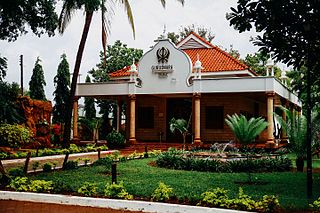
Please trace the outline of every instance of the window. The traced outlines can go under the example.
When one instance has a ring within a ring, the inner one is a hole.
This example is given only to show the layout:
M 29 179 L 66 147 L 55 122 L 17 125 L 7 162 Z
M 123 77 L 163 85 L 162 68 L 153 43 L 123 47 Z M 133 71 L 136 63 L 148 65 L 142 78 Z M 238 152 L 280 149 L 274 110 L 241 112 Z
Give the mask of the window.
M 138 107 L 137 125 L 138 128 L 145 128 L 150 129 L 154 128 L 154 107 Z
M 223 129 L 224 125 L 224 110 L 222 106 L 207 106 L 206 109 L 206 129 Z

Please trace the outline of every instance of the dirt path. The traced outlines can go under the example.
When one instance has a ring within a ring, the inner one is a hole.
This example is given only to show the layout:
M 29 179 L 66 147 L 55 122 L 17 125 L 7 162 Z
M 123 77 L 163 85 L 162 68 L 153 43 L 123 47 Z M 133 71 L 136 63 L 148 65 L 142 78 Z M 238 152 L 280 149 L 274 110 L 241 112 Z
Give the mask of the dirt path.
M 0 200 L 0 213 L 143 213 L 140 211 L 116 210 L 108 208 L 102 208 L 86 207 L 67 205 L 50 204 L 42 203 L 31 202 L 19 201 L 8 201 Z

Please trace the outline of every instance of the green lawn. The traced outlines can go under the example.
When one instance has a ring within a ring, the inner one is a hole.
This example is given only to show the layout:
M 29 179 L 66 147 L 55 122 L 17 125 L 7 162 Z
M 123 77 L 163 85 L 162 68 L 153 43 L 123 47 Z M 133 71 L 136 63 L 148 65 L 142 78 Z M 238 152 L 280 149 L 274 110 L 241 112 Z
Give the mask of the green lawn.
M 187 171 L 173 170 L 149 166 L 148 163 L 153 159 L 144 159 L 140 160 L 134 160 L 118 164 L 118 181 L 123 181 L 129 193 L 133 194 L 137 197 L 143 197 L 148 198 L 161 180 L 171 186 L 179 199 L 187 197 L 192 199 L 200 196 L 201 193 L 211 188 L 220 187 L 230 190 L 230 196 L 234 196 L 238 193 L 239 185 L 234 183 L 234 181 L 247 181 L 247 175 L 243 173 L 236 174 L 228 173 L 214 173 Z M 284 172 L 282 173 L 262 173 L 254 174 L 254 177 L 262 181 L 268 182 L 268 184 L 262 185 L 246 185 L 242 186 L 245 192 L 253 197 L 259 198 L 265 195 L 277 195 L 282 205 L 286 208 L 303 209 L 307 208 L 306 191 L 306 173 L 301 173 Z M 30 177 L 36 179 L 43 179 L 56 181 L 59 180 L 69 184 L 75 192 L 85 181 L 98 183 L 99 188 L 98 192 L 102 193 L 105 184 L 111 182 L 111 176 L 106 174 L 106 169 L 102 166 L 96 166 L 94 167 L 83 167 L 76 170 L 68 171 L 61 171 L 50 173 L 43 173 Z M 320 174 L 314 174 L 314 199 L 320 197 Z

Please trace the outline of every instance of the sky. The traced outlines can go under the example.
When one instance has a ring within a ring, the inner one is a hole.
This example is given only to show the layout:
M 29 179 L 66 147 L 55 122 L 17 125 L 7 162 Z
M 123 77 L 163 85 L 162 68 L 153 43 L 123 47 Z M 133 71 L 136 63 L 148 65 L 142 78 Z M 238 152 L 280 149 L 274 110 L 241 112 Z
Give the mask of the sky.
M 114 10 L 114 14 L 111 20 L 111 30 L 107 40 L 107 44 L 112 45 L 116 40 L 120 40 L 129 47 L 143 49 L 145 53 L 154 44 L 154 40 L 163 33 L 165 25 L 167 32 L 178 32 L 182 26 L 188 26 L 193 24 L 210 29 L 216 35 L 212 42 L 214 45 L 221 46 L 229 49 L 232 44 L 234 49 L 239 50 L 240 57 L 244 58 L 248 54 L 254 54 L 258 49 L 250 42 L 250 38 L 255 36 L 256 32 L 239 33 L 231 27 L 226 19 L 226 13 L 231 11 L 230 7 L 236 7 L 237 0 L 185 0 L 185 4 L 183 7 L 178 1 L 172 0 L 167 0 L 167 4 L 165 10 L 161 5 L 160 0 L 130 0 L 131 6 L 133 12 L 136 35 L 134 40 L 132 31 L 123 8 L 119 4 Z M 0 54 L 8 59 L 8 70 L 5 80 L 9 82 L 18 82 L 20 85 L 20 74 L 19 57 L 22 53 L 24 57 L 24 76 L 23 83 L 25 89 L 28 89 L 32 73 L 36 59 L 40 57 L 44 72 L 46 83 L 45 89 L 47 99 L 53 100 L 54 85 L 53 80 L 60 62 L 60 57 L 64 52 L 70 65 L 70 72 L 72 73 L 74 67 L 75 59 L 82 32 L 84 21 L 84 15 L 83 11 L 76 12 L 63 35 L 57 34 L 50 38 L 46 35 L 41 36 L 40 38 L 32 34 L 32 32 L 20 37 L 14 42 L 0 41 Z M 93 68 L 99 61 L 99 53 L 102 49 L 101 38 L 101 21 L 100 13 L 95 13 L 92 22 L 87 40 L 80 70 L 80 82 L 84 82 L 87 72 Z M 56 9 L 59 15 L 61 8 L 61 3 L 59 3 Z

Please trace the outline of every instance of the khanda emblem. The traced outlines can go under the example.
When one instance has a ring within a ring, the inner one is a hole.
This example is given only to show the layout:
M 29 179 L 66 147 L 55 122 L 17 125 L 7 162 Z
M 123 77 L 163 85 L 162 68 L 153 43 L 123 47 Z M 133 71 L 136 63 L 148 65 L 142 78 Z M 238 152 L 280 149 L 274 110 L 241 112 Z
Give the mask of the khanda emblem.
M 159 48 L 156 53 L 158 61 L 158 63 L 167 63 L 168 61 L 168 57 L 169 59 L 170 52 L 167 48 L 163 47 L 161 48 Z

